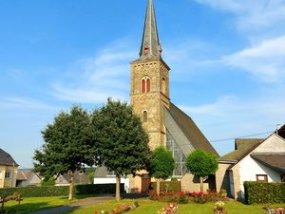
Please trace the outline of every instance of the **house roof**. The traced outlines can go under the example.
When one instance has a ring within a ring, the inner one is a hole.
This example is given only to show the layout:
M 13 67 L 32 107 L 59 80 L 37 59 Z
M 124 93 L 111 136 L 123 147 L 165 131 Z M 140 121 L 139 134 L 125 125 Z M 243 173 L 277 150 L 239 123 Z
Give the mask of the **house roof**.
M 270 153 L 262 152 L 264 153 L 258 152 L 260 153 L 252 153 L 251 156 L 252 158 L 261 163 L 281 173 L 285 173 L 285 152 L 279 153 Z
M 74 174 L 74 183 L 81 183 L 84 184 L 82 183 L 86 184 L 89 183 L 89 179 L 85 172 L 81 171 L 75 171 Z M 67 173 L 65 173 L 63 174 L 58 175 L 58 177 L 61 176 L 63 177 L 67 184 L 69 181 L 69 174 Z
M 13 166 L 19 166 L 11 156 L 11 155 L 4 151 L 5 150 L 0 149 L 0 165 Z
M 32 178 L 33 176 L 37 176 L 40 180 L 41 178 L 39 174 L 34 172 L 33 169 L 19 169 L 17 173 L 16 179 L 19 180 L 28 180 Z
M 236 139 L 235 142 L 235 151 L 229 153 L 219 158 L 219 160 L 223 161 L 227 161 L 232 160 L 239 161 L 247 155 L 252 151 L 265 140 L 263 139 Z
M 218 158 L 219 155 L 207 139 L 200 130 L 193 120 L 186 114 L 176 106 L 172 103 L 170 103 L 170 105 L 169 112 L 175 121 L 187 138 L 191 143 L 195 149 L 199 149 L 204 151 L 207 152 L 215 154 Z
M 279 129 L 278 130 L 278 135 L 285 139 L 285 125 L 284 125 Z

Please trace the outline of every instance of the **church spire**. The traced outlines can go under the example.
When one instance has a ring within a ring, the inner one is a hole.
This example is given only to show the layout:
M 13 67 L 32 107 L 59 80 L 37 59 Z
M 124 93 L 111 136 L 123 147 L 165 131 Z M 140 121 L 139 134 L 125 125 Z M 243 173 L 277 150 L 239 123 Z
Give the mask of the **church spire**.
M 140 58 L 143 59 L 155 57 L 159 57 L 160 59 L 161 53 L 161 48 L 159 40 L 156 22 L 155 12 L 152 0 L 148 0 L 148 4 L 146 14 L 144 26 L 144 29 L 142 41 L 140 52 Z

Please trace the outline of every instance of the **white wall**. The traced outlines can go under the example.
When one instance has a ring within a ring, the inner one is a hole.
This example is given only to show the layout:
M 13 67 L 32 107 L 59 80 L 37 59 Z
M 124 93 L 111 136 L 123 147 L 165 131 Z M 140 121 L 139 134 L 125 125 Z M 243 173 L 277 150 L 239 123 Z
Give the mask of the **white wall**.
M 270 168 L 262 164 L 255 160 L 250 156 L 252 153 L 259 152 L 285 152 L 285 140 L 277 135 L 273 134 L 268 138 L 260 145 L 253 151 L 239 162 L 240 163 L 234 167 L 239 167 L 240 180 L 240 184 L 239 185 L 242 192 L 241 197 L 243 197 L 244 189 L 243 183 L 246 181 L 256 181 L 256 175 L 259 174 L 266 174 L 268 177 L 268 182 L 279 182 L 281 181 L 280 174 L 274 171 Z
M 115 184 L 116 182 L 116 178 L 94 178 L 94 184 Z M 129 178 L 121 178 L 120 181 L 122 183 L 124 183 L 124 190 L 127 192 L 125 193 L 129 193 Z

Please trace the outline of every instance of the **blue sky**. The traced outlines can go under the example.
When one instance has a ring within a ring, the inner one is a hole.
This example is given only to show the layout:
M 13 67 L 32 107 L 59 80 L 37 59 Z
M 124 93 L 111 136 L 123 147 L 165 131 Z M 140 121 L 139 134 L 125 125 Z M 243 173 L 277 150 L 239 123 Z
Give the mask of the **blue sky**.
M 43 144 L 41 132 L 61 110 L 67 110 L 74 104 L 78 104 L 90 110 L 102 105 L 109 96 L 129 102 L 130 62 L 138 57 L 144 21 L 146 1 L 122 0 L 87 0 L 83 1 L 73 0 L 11 0 L 1 2 L 0 15 L 0 147 L 11 154 L 22 168 L 31 167 L 33 152 Z M 233 149 L 234 138 L 246 136 L 263 137 L 273 131 L 278 123 L 284 123 L 285 113 L 285 101 L 282 95 L 285 89 L 285 0 L 178 0 L 154 0 L 159 34 L 163 49 L 163 57 L 172 70 L 170 74 L 171 100 L 191 116 L 220 154 L 225 154 Z

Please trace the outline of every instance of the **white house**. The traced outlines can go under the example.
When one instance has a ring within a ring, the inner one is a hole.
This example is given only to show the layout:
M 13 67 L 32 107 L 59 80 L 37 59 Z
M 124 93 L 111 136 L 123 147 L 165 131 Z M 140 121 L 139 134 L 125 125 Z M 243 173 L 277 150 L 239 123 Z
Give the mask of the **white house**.
M 235 144 L 235 151 L 232 152 L 224 156 L 219 159 L 219 169 L 216 174 L 217 189 L 227 189 L 230 196 L 242 200 L 244 197 L 244 187 L 243 185 L 245 181 L 272 182 L 285 182 L 285 125 L 265 139 L 236 139 Z

